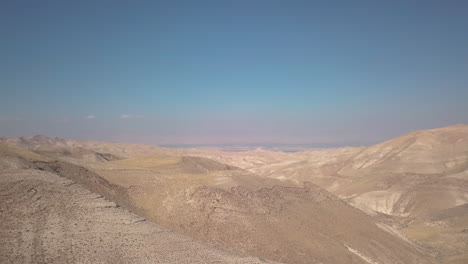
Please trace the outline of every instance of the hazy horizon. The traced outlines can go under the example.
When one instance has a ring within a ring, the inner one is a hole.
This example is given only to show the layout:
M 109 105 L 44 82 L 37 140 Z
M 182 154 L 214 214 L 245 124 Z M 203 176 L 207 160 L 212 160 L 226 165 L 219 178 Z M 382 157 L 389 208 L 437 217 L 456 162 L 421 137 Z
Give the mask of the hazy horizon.
M 160 145 L 197 145 L 300 144 L 340 146 L 351 145 L 368 145 L 395 137 L 412 131 L 468 123 L 468 33 L 467 1 L 395 1 L 389 2 L 361 1 L 352 3 L 347 1 L 236 1 L 231 3 L 215 1 L 41 1 L 9 1 L 2 3 L 0 10 L 0 31 L 4 38 L 0 46 L 0 136 L 9 137 L 43 135 L 84 140 L 99 140 Z
M 167 148 L 192 149 L 220 150 L 225 151 L 234 152 L 255 150 L 259 149 L 266 150 L 288 152 L 295 152 L 318 149 L 333 149 L 347 147 L 368 147 L 372 145 L 384 142 L 384 141 L 393 140 L 397 137 L 403 136 L 408 133 L 404 133 L 391 138 L 387 138 L 379 141 L 356 142 L 325 142 L 321 143 L 311 142 L 300 142 L 296 143 L 284 142 L 237 142 L 225 143 L 221 142 L 205 143 L 152 143 L 133 141 L 101 139 L 99 140 L 88 140 L 90 141 L 123 143 L 126 144 L 143 144 L 157 146 Z M 4 137 L 5 138 L 22 138 L 29 139 L 37 137 L 44 137 L 53 139 L 55 136 L 47 135 L 37 134 L 35 135 L 26 136 Z M 88 141 L 85 139 L 73 138 L 67 137 L 55 137 L 61 140 L 81 140 Z M 455 124 L 455 125 L 444 127 L 430 128 L 433 129 L 439 129 L 460 126 L 464 126 L 467 124 Z M 411 132 L 417 132 L 416 130 Z

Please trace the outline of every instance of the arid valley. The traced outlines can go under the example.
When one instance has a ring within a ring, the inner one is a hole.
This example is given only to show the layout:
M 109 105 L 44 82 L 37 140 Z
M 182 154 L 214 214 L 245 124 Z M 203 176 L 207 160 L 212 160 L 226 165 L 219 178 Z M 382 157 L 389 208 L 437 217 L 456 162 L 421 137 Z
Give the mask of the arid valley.
M 468 1 L 412 0 L 375 1 L 319 0 L 195 0 L 1 0 L 0 13 L 0 264 L 254 264 L 273 263 L 296 264 L 468 264 Z
M 211 149 L 176 149 L 111 142 L 76 141 L 41 136 L 0 139 L 0 263 L 321 263 L 389 263 L 466 263 L 468 259 L 468 125 L 458 125 L 436 129 L 413 132 L 372 146 L 319 149 L 297 152 L 283 152 L 258 149 L 249 151 L 233 152 Z

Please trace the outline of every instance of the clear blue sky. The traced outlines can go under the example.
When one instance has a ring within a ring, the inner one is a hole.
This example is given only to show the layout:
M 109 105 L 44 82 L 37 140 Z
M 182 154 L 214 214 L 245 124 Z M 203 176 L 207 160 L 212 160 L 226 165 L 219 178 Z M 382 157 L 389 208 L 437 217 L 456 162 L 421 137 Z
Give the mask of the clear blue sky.
M 39 134 L 69 138 L 139 142 L 155 144 L 180 143 L 236 143 L 267 142 L 290 143 L 335 143 L 350 144 L 375 142 L 417 129 L 425 129 L 468 122 L 468 1 L 165 1 L 120 1 L 116 0 L 70 1 L 12 1 L 0 1 L 0 136 L 27 136 Z

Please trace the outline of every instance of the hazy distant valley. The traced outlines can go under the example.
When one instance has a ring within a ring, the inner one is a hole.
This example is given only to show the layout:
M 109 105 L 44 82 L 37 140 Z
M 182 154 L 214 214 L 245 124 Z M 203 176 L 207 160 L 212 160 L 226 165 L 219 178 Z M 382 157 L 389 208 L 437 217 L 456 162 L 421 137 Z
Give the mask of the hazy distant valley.
M 413 132 L 391 140 L 367 147 L 354 147 L 309 150 L 296 152 L 280 152 L 259 149 L 246 151 L 224 151 L 201 148 L 180 149 L 106 142 L 86 142 L 41 136 L 0 139 L 0 212 L 0 262 L 5 263 L 225 263 L 260 263 L 264 262 L 303 263 L 466 263 L 468 259 L 468 125 L 459 125 L 438 129 Z

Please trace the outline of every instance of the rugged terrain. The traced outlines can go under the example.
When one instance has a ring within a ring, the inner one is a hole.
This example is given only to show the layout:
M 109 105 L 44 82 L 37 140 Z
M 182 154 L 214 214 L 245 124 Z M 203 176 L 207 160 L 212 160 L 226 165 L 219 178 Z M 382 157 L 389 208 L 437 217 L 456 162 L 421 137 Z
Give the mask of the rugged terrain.
M 290 263 L 463 263 L 468 260 L 468 223 L 466 205 L 468 201 L 468 126 L 458 126 L 416 132 L 372 146 L 355 148 L 323 149 L 289 153 L 261 150 L 234 152 L 200 149 L 184 150 L 105 142 L 85 142 L 38 136 L 27 138 L 0 138 L 5 147 L 0 149 L 0 166 L 4 182 L 34 171 L 28 179 L 54 176 L 95 193 L 142 217 L 177 232 L 207 243 L 212 243 L 224 249 L 275 261 Z M 208 257 L 225 257 L 231 261 L 256 262 L 260 259 L 247 259 L 203 244 L 208 251 Z M 102 210 L 115 210 L 95 217 L 100 219 L 116 211 L 132 215 L 123 209 L 111 206 Z M 122 251 L 131 256 L 135 243 L 121 243 Z M 62 199 L 66 209 L 78 198 Z M 131 224 L 127 231 L 142 240 L 147 239 L 145 234 L 134 235 Z M 9 199 L 11 204 L 21 203 L 21 197 Z M 33 234 L 48 228 L 44 225 L 35 229 Z M 143 221 L 152 228 L 162 228 L 148 221 Z M 69 218 L 68 214 L 57 212 L 64 220 Z M 154 259 L 154 255 L 146 255 L 140 259 Z M 45 242 L 46 237 L 40 236 L 36 240 Z M 50 186 L 46 193 L 59 188 Z M 108 248 L 104 242 L 100 250 Z M 90 211 L 101 211 L 91 206 Z M 169 235 L 177 236 L 164 228 Z
M 15 147 L 0 146 L 1 159 L 0 190 L 0 263 L 264 263 L 259 258 L 247 257 L 220 249 L 211 244 L 201 243 L 162 227 L 124 209 L 100 195 L 89 191 L 79 184 L 56 174 L 35 168 L 34 161 L 46 162 L 50 159 Z
M 305 181 L 310 181 L 328 190 L 357 208 L 377 218 L 385 221 L 431 250 L 438 253 L 438 261 L 449 263 L 464 263 L 468 261 L 467 254 L 468 250 L 467 219 L 462 216 L 464 207 L 468 202 L 468 125 L 458 125 L 450 127 L 421 131 L 416 131 L 382 143 L 367 147 L 311 150 L 297 153 L 281 153 L 277 155 L 272 152 L 260 150 L 241 153 L 197 150 L 189 151 L 199 156 L 212 158 L 234 166 L 238 166 L 261 176 L 299 183 Z M 450 217 L 440 217 L 451 211 Z M 453 216 L 454 210 L 462 215 Z M 435 221 L 435 214 L 440 220 Z

